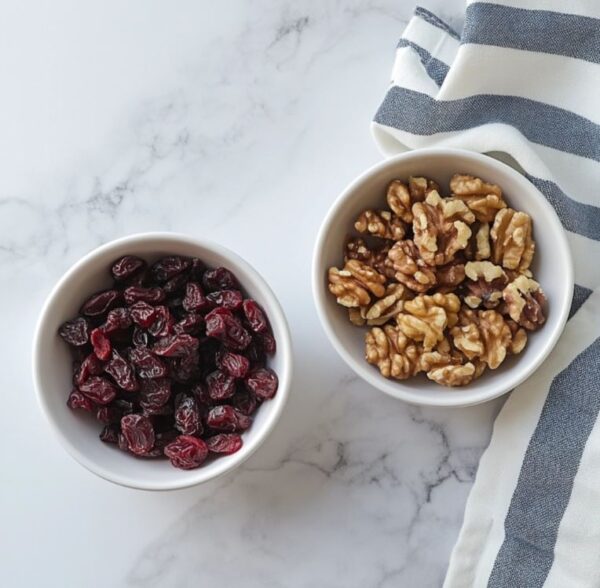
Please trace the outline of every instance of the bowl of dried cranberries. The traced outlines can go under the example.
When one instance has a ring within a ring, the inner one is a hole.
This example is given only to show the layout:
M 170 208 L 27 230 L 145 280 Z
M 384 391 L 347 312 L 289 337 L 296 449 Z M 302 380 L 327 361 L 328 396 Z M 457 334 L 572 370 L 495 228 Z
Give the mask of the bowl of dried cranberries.
M 210 480 L 237 467 L 257 449 L 274 427 L 285 405 L 291 377 L 291 342 L 285 316 L 271 289 L 253 268 L 234 253 L 216 244 L 170 233 L 149 233 L 118 239 L 89 253 L 66 273 L 48 297 L 39 320 L 34 341 L 33 366 L 35 386 L 42 409 L 68 452 L 89 470 L 110 481 L 135 488 L 157 490 L 182 488 Z

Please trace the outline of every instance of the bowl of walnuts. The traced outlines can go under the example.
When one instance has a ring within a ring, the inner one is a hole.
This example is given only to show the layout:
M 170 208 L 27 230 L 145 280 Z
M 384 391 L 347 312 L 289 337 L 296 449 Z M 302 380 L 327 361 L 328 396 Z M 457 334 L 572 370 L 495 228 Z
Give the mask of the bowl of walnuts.
M 567 320 L 573 291 L 573 268 L 566 235 L 554 210 L 537 188 L 513 168 L 491 157 L 457 149 L 422 149 L 393 157 L 371 168 L 352 182 L 333 204 L 319 231 L 313 259 L 313 290 L 317 309 L 327 334 L 339 354 L 360 377 L 386 394 L 417 404 L 447 406 L 467 406 L 495 398 L 515 388 L 539 367 L 557 342 Z

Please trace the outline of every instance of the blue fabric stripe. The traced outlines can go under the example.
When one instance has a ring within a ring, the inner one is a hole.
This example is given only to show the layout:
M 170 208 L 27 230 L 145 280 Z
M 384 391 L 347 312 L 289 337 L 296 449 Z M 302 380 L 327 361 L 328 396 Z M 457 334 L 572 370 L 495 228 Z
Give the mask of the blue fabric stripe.
M 428 51 L 411 41 L 401 38 L 397 46 L 398 47 L 410 47 L 418 54 L 425 69 L 430 78 L 439 86 L 441 86 L 448 72 L 449 68 L 445 63 L 432 56 Z
M 586 349 L 563 371 L 553 381 L 538 423 L 531 439 L 525 455 L 518 480 L 505 521 L 505 538 L 495 561 L 487 588 L 542 588 L 554 559 L 553 552 L 560 522 L 569 501 L 574 481 L 583 451 L 600 409 L 600 339 L 598 339 Z
M 421 6 L 417 6 L 415 9 L 414 14 L 427 22 L 432 25 L 442 30 L 455 39 L 460 41 L 460 36 L 446 23 L 437 16 Z
M 515 127 L 530 141 L 595 160 L 600 162 L 600 125 L 570 111 L 540 102 L 520 97 L 482 94 L 460 99 L 447 101 L 438 101 L 426 94 L 396 86 L 389 89 L 383 102 L 375 115 L 376 122 L 419 135 L 432 135 L 436 133 L 457 131 L 474 128 L 488 123 L 502 123 Z
M 575 284 L 574 287 L 573 297 L 569 314 L 569 319 L 575 314 L 592 293 L 592 290 L 582 286 Z
M 525 9 L 486 3 L 475 3 L 468 6 L 462 38 L 461 42 L 512 48 L 566 56 L 580 59 L 595 63 L 600 63 L 600 20 L 589 17 L 538 10 Z
M 595 206 L 578 202 L 572 199 L 553 182 L 525 174 L 528 179 L 542 192 L 555 209 L 565 229 L 595 240 L 600 240 L 600 208 Z

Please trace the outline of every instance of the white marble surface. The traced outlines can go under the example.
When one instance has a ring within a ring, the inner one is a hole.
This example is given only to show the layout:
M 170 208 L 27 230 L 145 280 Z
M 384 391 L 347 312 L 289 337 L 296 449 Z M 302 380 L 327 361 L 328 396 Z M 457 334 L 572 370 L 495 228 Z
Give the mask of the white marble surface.
M 3 586 L 116 587 L 124 586 L 371 587 L 439 587 L 462 517 L 465 500 L 500 402 L 459 410 L 419 409 L 387 398 L 356 379 L 327 342 L 312 304 L 309 279 L 311 251 L 320 220 L 343 185 L 380 158 L 369 136 L 369 121 L 386 87 L 396 41 L 414 5 L 408 0 L 229 0 L 225 2 L 6 2 L 0 21 L 0 130 L 0 272 L 2 435 L 0 566 Z M 30 378 L 30 343 L 34 323 L 42 301 L 60 275 L 85 252 L 113 238 L 135 232 L 162 229 L 210 237 L 240 252 L 270 281 L 289 317 L 295 344 L 296 379 L 284 417 L 264 447 L 239 471 L 219 481 L 179 492 L 147 493 L 116 487 L 86 472 L 61 449 L 37 407 Z M 437 0 L 443 15 L 458 23 L 462 2 Z

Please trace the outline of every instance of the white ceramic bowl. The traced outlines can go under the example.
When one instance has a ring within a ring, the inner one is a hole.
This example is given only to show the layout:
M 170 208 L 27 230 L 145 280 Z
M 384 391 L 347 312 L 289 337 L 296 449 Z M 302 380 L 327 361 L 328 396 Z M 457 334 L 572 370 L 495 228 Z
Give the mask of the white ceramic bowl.
M 108 480 L 129 487 L 151 490 L 164 490 L 182 488 L 205 482 L 234 469 L 247 459 L 260 445 L 273 429 L 284 407 L 289 391 L 292 373 L 292 355 L 289 331 L 283 311 L 269 286 L 253 268 L 236 254 L 214 243 L 171 233 L 148 233 L 135 235 L 110 242 L 89 253 L 69 270 L 61 279 L 50 294 L 41 313 L 34 338 L 33 353 L 33 377 L 40 405 L 51 426 L 68 452 L 87 469 Z M 167 460 L 136 459 L 113 446 L 100 441 L 98 437 L 101 427 L 89 415 L 70 410 L 65 403 L 71 387 L 72 359 L 68 347 L 57 334 L 57 330 L 64 321 L 75 316 L 83 301 L 94 292 L 112 285 L 109 270 L 112 261 L 125 254 L 133 254 L 152 262 L 167 254 L 197 256 L 211 267 L 224 266 L 233 271 L 249 296 L 257 300 L 267 313 L 277 342 L 277 352 L 269 363 L 279 377 L 279 390 L 273 399 L 265 402 L 258 410 L 251 428 L 243 434 L 244 445 L 237 453 L 213 460 L 195 470 L 185 471 L 173 468 Z
M 571 257 L 565 233 L 554 210 L 541 193 L 523 176 L 508 166 L 490 157 L 462 150 L 448 149 L 422 149 L 395 156 L 376 165 L 355 179 L 335 201 L 322 224 L 315 247 L 313 263 L 313 292 L 319 316 L 329 338 L 338 353 L 359 376 L 378 389 L 392 396 L 415 404 L 445 406 L 467 406 L 490 400 L 511 390 L 531 375 L 542 363 L 558 340 L 567 319 L 573 292 L 573 273 Z M 535 278 L 541 285 L 549 301 L 547 322 L 540 331 L 531 334 L 527 347 L 520 355 L 508 358 L 496 371 L 487 370 L 482 377 L 462 388 L 448 388 L 437 385 L 422 375 L 405 381 L 385 379 L 377 369 L 366 362 L 364 350 L 365 328 L 358 328 L 349 323 L 346 309 L 338 305 L 327 289 L 326 271 L 331 266 L 341 266 L 343 259 L 343 244 L 358 214 L 367 207 L 385 207 L 386 186 L 394 178 L 406 179 L 413 174 L 434 178 L 447 193 L 449 179 L 455 173 L 468 173 L 500 185 L 510 206 L 528 213 L 533 219 L 536 253 L 532 268 Z

